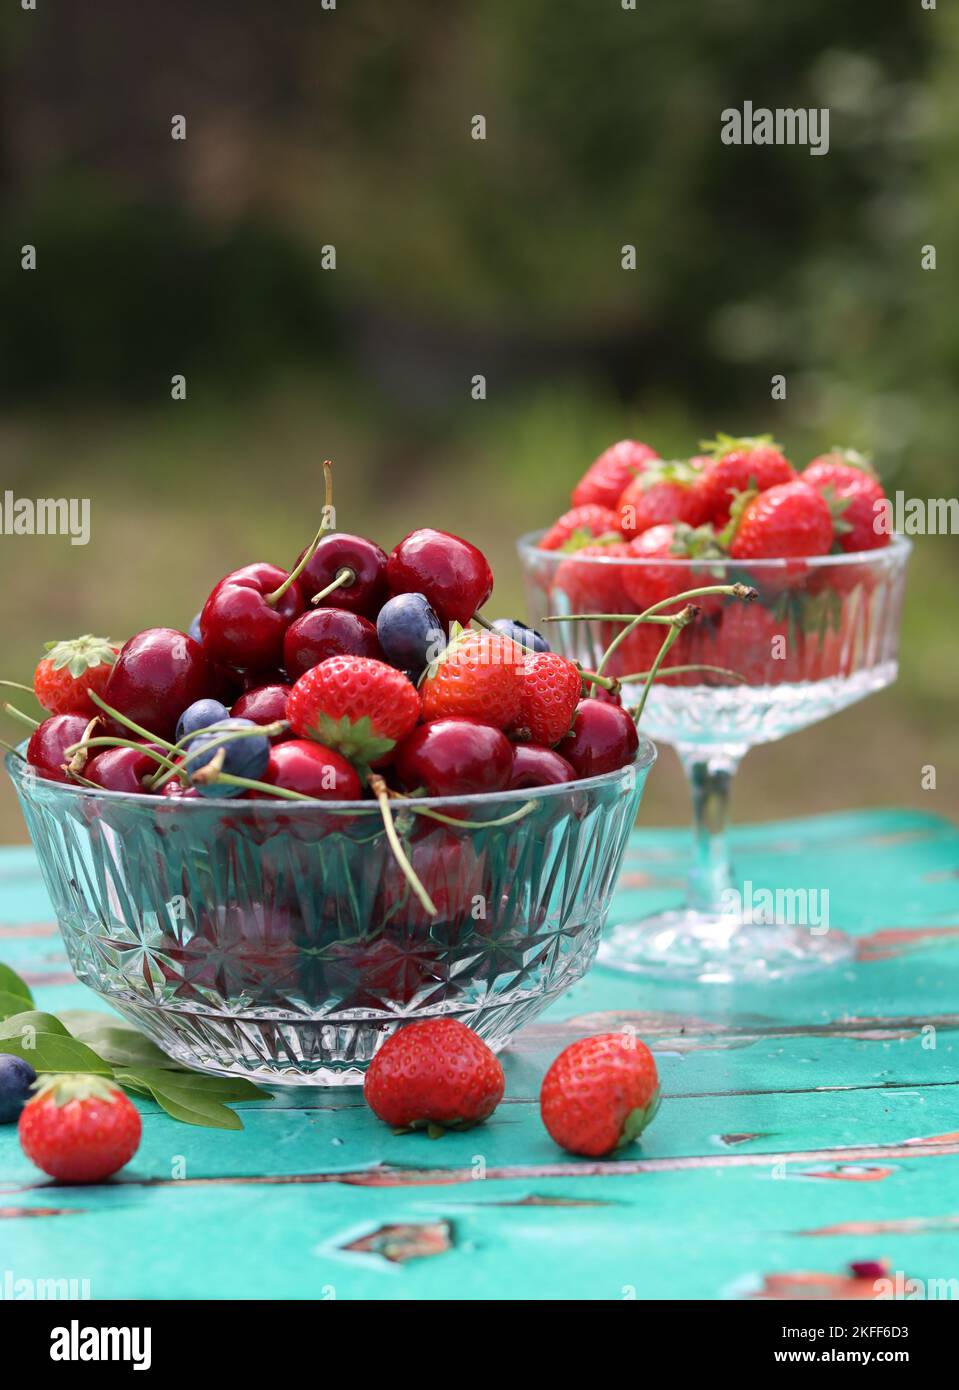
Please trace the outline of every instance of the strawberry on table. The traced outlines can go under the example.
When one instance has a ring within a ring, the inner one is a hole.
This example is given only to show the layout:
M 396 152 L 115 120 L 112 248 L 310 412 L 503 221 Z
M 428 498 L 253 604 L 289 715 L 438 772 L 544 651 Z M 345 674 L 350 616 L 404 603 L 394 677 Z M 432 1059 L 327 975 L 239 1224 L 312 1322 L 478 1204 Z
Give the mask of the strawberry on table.
M 632 440 L 623 440 L 606 449 L 593 463 L 573 490 L 571 499 L 574 507 L 592 504 L 613 508 L 629 482 L 643 471 L 649 462 L 658 458 L 657 452 L 645 443 Z
M 724 527 L 729 520 L 731 507 L 736 494 L 752 489 L 760 491 L 788 482 L 795 477 L 795 471 L 771 436 L 747 437 L 738 439 L 720 433 L 716 439 L 702 446 L 709 456 L 702 467 L 696 489 L 703 508 L 703 518 L 718 528 Z
M 655 1062 L 646 1045 L 628 1033 L 609 1033 L 578 1040 L 562 1051 L 546 1073 L 539 1096 L 542 1121 L 555 1142 L 572 1153 L 594 1158 L 608 1155 L 637 1138 L 654 1117 L 659 1103 L 659 1083 Z
M 577 549 L 584 543 L 599 537 L 612 540 L 622 540 L 617 513 L 609 507 L 592 504 L 575 507 L 562 515 L 547 531 L 539 541 L 539 548 L 544 550 Z
M 18 1130 L 20 1142 L 26 1156 L 46 1173 L 63 1183 L 96 1183 L 104 1180 L 128 1163 L 140 1145 L 141 1123 L 139 1113 L 123 1092 L 102 1077 L 77 1074 L 66 1074 L 42 1078 L 35 1095 L 25 1106 L 20 1116 Z
M 877 505 L 887 496 L 869 461 L 855 450 L 836 448 L 813 460 L 800 475 L 803 480 L 824 494 L 827 500 L 838 503 L 839 518 L 836 524 L 837 540 L 844 553 L 881 548 L 889 543 L 889 533 L 876 527 Z
M 41 706 L 51 714 L 80 713 L 90 718 L 101 712 L 87 696 L 90 690 L 101 696 L 120 647 L 105 639 L 88 634 L 75 639 L 46 643 L 47 655 L 37 664 L 33 679 L 34 693 Z
M 352 761 L 375 766 L 389 755 L 396 742 L 405 736 L 417 723 L 420 707 L 416 689 L 403 673 L 373 658 L 340 655 L 329 658 L 309 670 L 296 681 L 289 696 L 286 712 L 293 732 L 302 738 L 310 738 Z
M 515 732 L 521 731 L 528 741 L 550 747 L 557 743 L 569 733 L 577 706 L 582 694 L 582 679 L 576 666 L 558 653 L 547 652 L 526 656 L 519 669 L 521 697 L 519 717 Z
M 423 720 L 431 720 L 451 716 L 466 716 L 501 729 L 511 728 L 519 718 L 521 695 L 518 673 L 526 651 L 502 634 L 464 629 L 456 632 L 440 658 L 429 667 L 420 684 L 420 698 Z
M 617 507 L 618 524 L 626 538 L 631 538 L 656 525 L 671 522 L 683 522 L 695 527 L 707 519 L 705 509 L 697 488 L 698 472 L 686 462 L 671 461 L 650 464 L 642 475 L 633 480 L 621 494 Z
M 502 1099 L 505 1083 L 502 1067 L 494 1054 L 473 1031 L 454 1019 L 442 1018 L 413 1023 L 401 1029 L 386 1040 L 369 1065 L 364 1082 L 364 1098 L 379 1119 L 399 1130 L 428 1128 L 432 1134 L 449 1128 L 467 1129 L 487 1119 Z

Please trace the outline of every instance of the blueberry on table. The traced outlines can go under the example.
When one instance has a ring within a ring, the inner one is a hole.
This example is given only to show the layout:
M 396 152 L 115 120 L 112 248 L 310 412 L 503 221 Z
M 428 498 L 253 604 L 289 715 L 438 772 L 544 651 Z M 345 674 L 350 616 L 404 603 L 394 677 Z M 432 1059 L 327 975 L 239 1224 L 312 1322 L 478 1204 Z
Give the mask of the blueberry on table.
M 31 1088 L 37 1077 L 36 1073 L 30 1065 L 19 1057 L 9 1054 L 0 1054 L 0 1124 L 11 1124 L 17 1121 L 24 1105 L 30 1097 Z
M 193 784 L 202 795 L 210 797 L 230 797 L 242 794 L 245 788 L 221 781 L 212 772 L 254 780 L 261 780 L 268 764 L 270 753 L 269 738 L 259 732 L 259 726 L 251 720 L 242 718 L 231 718 L 222 721 L 216 729 L 193 740 L 186 746 L 185 767 Z M 246 730 L 257 730 L 256 734 L 241 734 Z
M 229 719 L 229 711 L 219 701 L 206 697 L 191 704 L 180 714 L 176 728 L 176 741 L 178 742 L 187 735 Z
M 442 653 L 447 643 L 447 634 L 435 610 L 423 594 L 414 592 L 397 594 L 385 603 L 377 616 L 376 627 L 379 644 L 388 662 L 399 669 L 406 671 L 414 681 L 425 668 Z
M 497 631 L 523 646 L 537 652 L 547 652 L 551 650 L 548 642 L 539 632 L 525 624 L 520 620 L 504 618 L 499 618 L 492 623 L 492 627 Z

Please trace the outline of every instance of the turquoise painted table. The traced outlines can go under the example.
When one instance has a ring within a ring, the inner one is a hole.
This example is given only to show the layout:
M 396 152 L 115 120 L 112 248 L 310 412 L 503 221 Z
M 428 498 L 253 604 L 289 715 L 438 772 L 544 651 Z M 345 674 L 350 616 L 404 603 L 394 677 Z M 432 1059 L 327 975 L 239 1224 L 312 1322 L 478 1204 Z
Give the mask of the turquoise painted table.
M 884 1259 L 906 1279 L 950 1279 L 959 1268 L 959 830 L 927 814 L 887 811 L 742 828 L 734 838 L 739 872 L 757 888 L 805 884 L 829 888 L 831 921 L 858 937 L 857 959 L 847 967 L 803 982 L 756 988 L 652 986 L 596 968 L 520 1038 L 506 1058 L 507 1098 L 489 1124 L 463 1135 L 396 1136 L 372 1118 L 358 1092 L 296 1091 L 241 1108 L 246 1129 L 234 1133 L 185 1127 L 145 1103 L 143 1147 L 121 1178 L 101 1188 L 51 1186 L 22 1156 L 12 1129 L 0 1129 L 0 1277 L 89 1279 L 93 1298 L 637 1298 L 861 1297 L 863 1284 L 848 1274 L 851 1262 Z M 611 1162 L 578 1161 L 556 1149 L 540 1125 L 536 1097 L 548 1061 L 574 1037 L 631 1023 L 656 1051 L 665 1101 L 642 1146 Z M 30 849 L 0 851 L 0 954 L 34 985 L 39 1007 L 52 1010 L 96 1003 L 70 973 Z M 681 832 L 635 834 L 611 918 L 624 920 L 678 901 L 687 839 Z

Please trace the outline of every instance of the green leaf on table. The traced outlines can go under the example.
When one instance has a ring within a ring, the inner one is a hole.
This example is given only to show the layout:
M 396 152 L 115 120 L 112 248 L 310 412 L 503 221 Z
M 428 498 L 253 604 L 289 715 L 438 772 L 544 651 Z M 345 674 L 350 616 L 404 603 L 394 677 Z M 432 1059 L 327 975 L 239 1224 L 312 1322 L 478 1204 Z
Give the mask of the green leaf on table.
M 24 980 L 10 967 L 0 962 L 0 994 L 9 994 L 25 1000 L 29 1003 L 33 1003 L 33 995 Z
M 116 1079 L 120 1085 L 128 1085 L 136 1089 L 145 1088 L 156 1102 L 173 1118 L 185 1123 L 206 1127 L 240 1130 L 243 1126 L 240 1117 L 224 1103 L 223 1098 L 212 1089 L 195 1083 L 219 1080 L 190 1073 L 178 1074 L 159 1069 L 124 1070 L 117 1073 Z
M 152 1088 L 156 1086 L 163 1088 L 174 1087 L 178 1090 L 191 1092 L 199 1097 L 230 1103 L 245 1100 L 271 1098 L 271 1093 L 243 1078 L 214 1076 L 185 1069 L 178 1071 L 138 1066 L 124 1069 L 124 1074 L 132 1075 Z
M 21 1037 L 30 1029 L 35 1033 L 50 1033 L 62 1036 L 69 1036 L 67 1029 L 59 1019 L 50 1014 L 31 1009 L 13 1014 L 0 1021 L 0 1040 Z
M 72 1035 L 90 1047 L 113 1066 L 126 1067 L 150 1067 L 182 1070 L 180 1064 L 168 1057 L 158 1046 L 132 1025 L 110 1014 L 79 1010 L 63 1012 L 60 1017 Z
M 0 1038 L 0 1052 L 18 1056 L 27 1062 L 39 1073 L 59 1073 L 76 1072 L 107 1076 L 113 1076 L 113 1068 L 86 1045 L 61 1032 L 40 1030 L 24 1035 L 21 1024 L 16 1037 Z

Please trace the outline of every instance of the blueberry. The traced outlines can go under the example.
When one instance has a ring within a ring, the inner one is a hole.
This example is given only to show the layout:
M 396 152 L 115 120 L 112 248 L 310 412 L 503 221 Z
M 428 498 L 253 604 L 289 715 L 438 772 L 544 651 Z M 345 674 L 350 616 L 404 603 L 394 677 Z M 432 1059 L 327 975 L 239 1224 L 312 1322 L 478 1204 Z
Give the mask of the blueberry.
M 197 612 L 188 629 L 189 636 L 202 645 L 202 635 L 200 627 L 200 620 L 201 614 Z
M 492 625 L 497 631 L 509 637 L 514 641 L 537 652 L 547 652 L 551 650 L 549 644 L 541 634 L 519 620 L 501 618 L 494 621 Z
M 177 723 L 176 734 L 176 742 L 191 733 L 228 719 L 229 713 L 226 707 L 216 700 L 205 698 L 193 703 L 182 712 Z
M 35 1071 L 28 1063 L 15 1055 L 7 1054 L 0 1054 L 0 1124 L 11 1124 L 17 1121 L 24 1104 L 30 1096 L 30 1088 L 37 1078 Z
M 202 735 L 188 743 L 186 769 L 191 775 L 211 761 L 222 747 L 224 754 L 222 771 L 230 775 L 261 781 L 266 770 L 270 753 L 269 738 L 262 735 L 224 740 L 221 733 L 241 729 L 259 729 L 252 720 L 241 718 L 228 718 L 218 722 L 217 731 Z M 244 788 L 216 782 L 204 783 L 194 783 L 201 795 L 213 797 L 230 797 L 242 794 Z
M 447 645 L 447 634 L 434 609 L 423 594 L 414 591 L 397 595 L 386 602 L 380 610 L 376 623 L 378 639 L 387 661 L 396 668 L 406 671 L 414 681 L 431 662 L 437 658 Z

